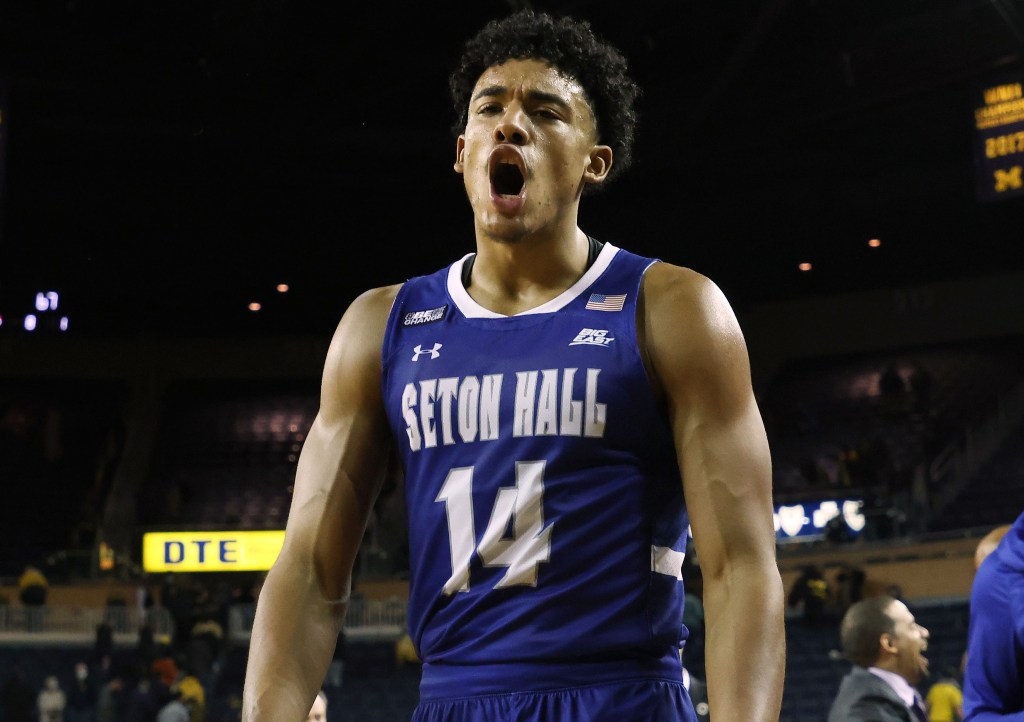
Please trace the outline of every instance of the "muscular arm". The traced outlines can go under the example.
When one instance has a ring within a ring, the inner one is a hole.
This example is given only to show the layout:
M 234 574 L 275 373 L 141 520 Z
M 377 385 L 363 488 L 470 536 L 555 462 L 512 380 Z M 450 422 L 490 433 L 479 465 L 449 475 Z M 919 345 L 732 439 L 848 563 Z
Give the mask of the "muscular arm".
M 765 722 L 779 719 L 785 666 L 784 592 L 775 557 L 770 456 L 762 420 L 752 392 L 746 346 L 732 310 L 721 291 L 704 277 L 686 269 L 661 263 L 650 268 L 645 279 L 642 331 L 649 362 L 666 401 L 674 435 L 695 544 L 703 573 L 706 617 L 706 666 L 709 703 L 716 722 Z
M 300 722 L 305 720 L 329 665 L 345 615 L 353 565 L 371 509 L 383 479 L 390 442 L 381 398 L 380 359 L 384 327 L 396 288 L 370 290 L 355 300 L 340 322 L 325 360 L 319 412 L 309 431 L 300 455 L 282 551 L 266 578 L 258 600 L 249 651 L 243 697 L 243 722 Z

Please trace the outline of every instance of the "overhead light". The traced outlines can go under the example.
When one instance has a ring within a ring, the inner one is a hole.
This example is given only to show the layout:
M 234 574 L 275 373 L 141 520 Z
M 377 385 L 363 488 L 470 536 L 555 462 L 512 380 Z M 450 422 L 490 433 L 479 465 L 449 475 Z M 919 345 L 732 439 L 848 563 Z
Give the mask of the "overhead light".
M 812 264 L 808 262 L 803 262 L 798 265 L 799 270 L 804 272 L 810 271 L 812 268 Z
M 257 312 L 261 310 L 262 306 L 259 302 L 252 302 L 248 304 L 248 309 L 253 312 Z
M 871 238 L 868 242 L 869 247 L 876 248 L 880 247 L 881 243 L 880 239 L 876 238 Z
M 282 293 L 287 293 L 290 288 L 288 284 L 284 283 L 279 283 L 276 287 L 277 292 Z

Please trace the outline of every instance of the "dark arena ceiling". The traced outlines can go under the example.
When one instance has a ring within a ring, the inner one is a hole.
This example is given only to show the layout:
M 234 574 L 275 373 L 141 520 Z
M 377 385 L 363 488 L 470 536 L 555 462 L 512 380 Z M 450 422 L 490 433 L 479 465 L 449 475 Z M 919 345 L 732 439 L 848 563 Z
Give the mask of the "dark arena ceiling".
M 975 110 L 986 87 L 1024 80 L 1024 8 L 1019 0 L 711 0 L 414 3 L 244 2 L 237 0 L 8 0 L 0 5 L 0 78 L 5 96 L 3 123 L 5 166 L 0 252 L 0 333 L 18 333 L 38 291 L 56 290 L 75 334 L 328 334 L 357 292 L 439 267 L 473 249 L 472 221 L 453 159 L 447 77 L 465 39 L 489 19 L 521 6 L 583 17 L 625 52 L 643 88 L 636 166 L 603 194 L 583 201 L 580 226 L 597 237 L 701 271 L 718 282 L 738 307 L 775 299 L 950 279 L 1024 268 L 1024 196 L 981 202 L 977 194 Z

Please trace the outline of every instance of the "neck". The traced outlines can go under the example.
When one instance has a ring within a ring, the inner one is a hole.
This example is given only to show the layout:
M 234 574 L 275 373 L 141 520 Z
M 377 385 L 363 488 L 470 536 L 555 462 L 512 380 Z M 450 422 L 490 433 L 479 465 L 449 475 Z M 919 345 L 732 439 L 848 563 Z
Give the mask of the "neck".
M 538 306 L 556 297 L 575 283 L 587 271 L 590 247 L 589 238 L 579 229 L 575 227 L 570 237 L 555 239 L 546 239 L 535 236 L 512 242 L 478 238 L 477 252 L 467 289 L 475 300 L 483 306 L 500 313 L 513 314 Z

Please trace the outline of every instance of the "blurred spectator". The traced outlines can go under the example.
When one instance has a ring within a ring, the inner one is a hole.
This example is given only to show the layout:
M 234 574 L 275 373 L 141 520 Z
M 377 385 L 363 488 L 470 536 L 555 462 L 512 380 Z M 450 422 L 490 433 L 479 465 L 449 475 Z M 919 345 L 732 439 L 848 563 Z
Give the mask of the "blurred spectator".
M 224 631 L 222 625 L 211 616 L 203 614 L 194 625 L 191 630 L 186 645 L 186 659 L 193 673 L 197 675 L 204 687 L 211 690 L 214 686 L 220 666 L 220 662 L 224 649 Z
M 37 705 L 39 722 L 63 722 L 67 699 L 65 693 L 61 688 L 57 676 L 50 675 L 45 678 L 44 685 L 37 698 Z
M 184 652 L 186 666 L 201 682 L 205 689 L 209 687 L 214 675 L 214 651 L 206 639 L 192 635 L 186 644 Z
M 32 722 L 36 697 L 35 691 L 29 683 L 23 670 L 19 668 L 14 668 L 4 685 L 0 698 L 2 704 L 4 722 Z
M 195 620 L 196 603 L 198 595 L 198 589 L 187 574 L 166 574 L 161 582 L 160 593 L 160 604 L 167 609 L 172 618 L 174 627 L 173 640 L 176 649 L 184 649 Z
M 129 694 L 126 688 L 125 676 L 122 670 L 118 670 L 100 689 L 97 707 L 97 722 L 124 722 L 127 718 L 127 709 L 129 698 Z
M 152 627 L 148 625 L 143 625 L 139 630 L 136 652 L 136 656 L 138 667 L 138 673 L 142 676 L 148 676 L 152 667 L 153 663 L 157 657 L 157 653 L 156 644 Z
M 95 640 L 93 654 L 93 664 L 98 666 L 103 664 L 104 659 L 109 660 L 113 653 L 113 629 L 111 624 L 105 620 L 96 625 Z
M 156 715 L 155 722 L 190 722 L 189 710 L 181 699 L 181 693 L 177 686 L 172 686 L 169 691 L 167 698 L 163 702 Z
M 65 716 L 67 722 L 95 722 L 98 697 L 98 691 L 94 679 L 90 673 L 89 666 L 84 662 L 79 662 L 75 665 L 74 674 L 74 680 L 67 693 L 67 705 Z
M 883 413 L 890 414 L 905 410 L 905 406 L 907 387 L 903 377 L 899 372 L 894 363 L 888 363 L 881 373 L 879 380 L 879 390 L 881 397 L 881 409 Z
M 123 722 L 152 722 L 162 705 L 162 691 L 154 679 L 143 677 L 133 688 L 129 688 L 125 716 Z
M 862 484 L 859 453 L 855 447 L 849 445 L 841 448 L 837 457 L 837 485 L 843 488 L 847 488 L 859 486 Z
M 835 601 L 837 616 L 843 616 L 851 606 L 862 599 L 864 586 L 866 582 L 866 574 L 862 569 L 847 562 L 842 562 L 839 567 L 834 578 L 834 588 L 836 592 Z
M 39 631 L 43 626 L 44 621 L 43 617 L 48 593 L 48 580 L 40 570 L 33 566 L 26 566 L 19 580 L 19 597 L 21 602 L 26 608 L 26 626 L 29 631 Z
M 829 543 L 835 545 L 842 545 L 856 541 L 858 537 L 857 533 L 851 528 L 845 518 L 842 514 L 837 514 L 828 520 L 825 525 L 823 532 L 824 539 Z
M 158 655 L 151 665 L 151 672 L 155 679 L 163 686 L 169 688 L 177 681 L 179 673 L 179 668 L 174 658 L 165 651 Z
M 829 586 L 822 570 L 817 565 L 804 565 L 800 575 L 794 582 L 788 594 L 787 603 L 790 608 L 800 608 L 803 621 L 810 626 L 817 626 L 823 619 L 829 598 Z
M 396 656 L 396 660 L 399 668 L 409 665 L 419 665 L 421 662 L 411 638 L 406 630 L 397 641 L 395 646 Z
M 19 580 L 19 597 L 22 604 L 29 607 L 40 607 L 46 604 L 48 589 L 48 580 L 39 569 L 33 566 L 26 566 Z
M 958 669 L 950 668 L 943 671 L 943 675 L 930 686 L 925 697 L 925 702 L 928 714 L 928 722 L 962 722 L 964 713 L 963 706 L 963 698 Z
M 178 687 L 181 694 L 181 700 L 188 709 L 190 722 L 205 722 L 206 712 L 206 692 L 201 682 L 190 670 L 186 671 L 178 682 Z

